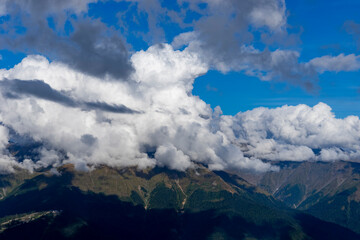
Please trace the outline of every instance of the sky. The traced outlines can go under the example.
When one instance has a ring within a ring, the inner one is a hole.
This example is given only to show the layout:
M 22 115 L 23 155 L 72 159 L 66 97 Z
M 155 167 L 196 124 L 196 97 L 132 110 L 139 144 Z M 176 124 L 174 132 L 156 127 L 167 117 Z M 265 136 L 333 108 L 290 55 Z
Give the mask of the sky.
M 337 117 L 343 118 L 349 115 L 360 115 L 359 94 L 359 70 L 353 71 L 326 72 L 318 76 L 319 91 L 315 92 L 309 92 L 295 86 L 271 82 L 265 82 L 255 78 L 251 78 L 241 73 L 233 72 L 223 75 L 215 71 L 201 77 L 195 84 L 194 93 L 199 95 L 207 102 L 214 106 L 220 105 L 225 113 L 232 114 L 262 106 L 271 107 L 278 107 L 286 104 L 290 105 L 305 104 L 313 106 L 319 102 L 323 102 L 331 106 Z M 357 13 L 360 3 L 356 1 L 335 1 L 307 0 L 305 1 L 286 1 L 288 16 L 287 21 L 295 31 L 300 31 L 299 42 L 294 47 L 300 51 L 300 61 L 308 61 L 313 58 L 326 55 L 336 56 L 342 53 L 347 54 L 359 54 L 358 40 L 346 30 L 346 23 L 350 21 L 359 22 L 360 18 Z
M 33 171 L 43 167 L 56 167 L 65 163 L 73 163 L 78 169 L 90 170 L 100 164 L 118 167 L 135 166 L 142 168 L 160 166 L 183 171 L 200 163 L 216 170 L 248 169 L 258 171 L 272 171 L 277 169 L 270 161 L 358 161 L 360 154 L 360 87 L 358 80 L 360 65 L 360 17 L 357 13 L 360 3 L 348 0 L 343 1 L 227 0 L 169 0 L 87 0 L 75 1 L 27 0 L 2 0 L 0 4 L 0 151 L 0 172 L 9 173 L 17 166 Z M 28 154 L 20 158 L 12 156 L 9 144 L 33 146 Z
M 360 99 L 359 95 L 358 70 L 350 71 L 344 71 L 326 72 L 318 76 L 317 91 L 309 92 L 297 86 L 276 82 L 262 81 L 255 77 L 248 76 L 242 72 L 237 71 L 224 73 L 217 71 L 211 71 L 195 80 L 193 94 L 199 96 L 213 107 L 220 106 L 225 114 L 234 115 L 239 112 L 262 106 L 271 107 L 278 107 L 286 104 L 290 105 L 305 104 L 313 106 L 319 102 L 323 102 L 331 106 L 337 117 L 343 118 L 349 115 L 360 115 L 360 105 L 356 104 Z M 319 56 L 329 55 L 334 56 L 341 54 L 357 54 L 359 50 L 358 40 L 346 26 L 350 22 L 360 22 L 356 9 L 360 6 L 360 2 L 348 0 L 339 2 L 332 2 L 317 0 L 308 0 L 304 1 L 286 1 L 286 11 L 288 30 L 298 34 L 297 42 L 288 47 L 295 49 L 300 52 L 299 61 L 305 62 Z M 139 18 L 137 23 L 131 23 L 129 17 L 136 11 L 130 8 L 130 2 L 116 2 L 108 1 L 104 2 L 90 3 L 87 15 L 92 18 L 100 18 L 105 24 L 123 32 L 119 19 L 119 13 L 124 14 L 122 18 L 131 30 L 126 39 L 128 46 L 132 51 L 145 50 L 152 44 L 162 42 L 171 43 L 174 37 L 185 31 L 191 30 L 193 27 L 181 27 L 173 23 L 168 19 L 161 17 L 157 24 L 161 25 L 163 37 L 149 37 L 136 36 L 149 31 L 146 16 Z M 11 68 L 22 60 L 31 49 L 18 49 L 14 50 L 4 46 L 0 51 L 1 57 L 0 68 Z M 161 5 L 169 9 L 180 10 L 178 4 L 174 1 L 162 1 Z M 187 13 L 185 21 L 189 22 L 200 17 L 194 13 Z M 2 17 L 2 21 L 6 21 L 6 17 Z

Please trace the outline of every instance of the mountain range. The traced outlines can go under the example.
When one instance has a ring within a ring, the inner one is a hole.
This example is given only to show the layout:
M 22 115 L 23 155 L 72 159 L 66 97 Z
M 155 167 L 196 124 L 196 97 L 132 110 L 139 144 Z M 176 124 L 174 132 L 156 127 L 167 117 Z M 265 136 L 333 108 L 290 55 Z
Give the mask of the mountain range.
M 78 171 L 70 164 L 59 167 L 55 173 L 47 168 L 33 173 L 19 169 L 14 173 L 0 176 L 0 238 L 5 239 L 188 239 L 360 239 L 359 223 L 358 178 L 360 164 L 345 162 L 328 163 L 310 162 L 274 162 L 280 167 L 280 171 L 263 173 L 211 171 L 204 166 L 198 165 L 194 168 L 181 172 L 158 167 L 142 170 L 135 168 L 113 168 L 106 166 L 99 166 L 95 170 L 87 172 Z
M 261 174 L 247 173 L 243 171 L 240 175 L 246 180 L 268 192 L 275 198 L 283 202 L 289 207 L 303 211 L 324 220 L 336 223 L 360 233 L 360 163 L 352 162 L 338 161 L 336 162 L 280 162 L 274 163 L 282 169 L 278 172 L 269 172 Z

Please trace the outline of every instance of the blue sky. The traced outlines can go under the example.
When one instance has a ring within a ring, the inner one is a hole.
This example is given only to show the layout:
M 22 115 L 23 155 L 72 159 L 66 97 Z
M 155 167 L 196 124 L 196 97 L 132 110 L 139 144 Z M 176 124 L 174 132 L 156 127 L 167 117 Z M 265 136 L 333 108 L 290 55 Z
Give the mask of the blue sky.
M 286 104 L 290 105 L 305 104 L 312 106 L 319 102 L 323 102 L 331 106 L 337 117 L 345 117 L 349 115 L 355 115 L 360 116 L 360 75 L 359 71 L 349 72 L 329 72 L 319 75 L 319 85 L 320 89 L 315 93 L 310 93 L 298 87 L 287 84 L 262 81 L 254 77 L 248 77 L 241 73 L 233 72 L 223 75 L 216 71 L 212 71 L 198 79 L 195 83 L 193 93 L 199 95 L 203 99 L 214 107 L 220 105 L 224 113 L 231 114 L 235 114 L 240 111 L 244 111 L 258 107 L 278 107 Z M 345 31 L 344 22 L 351 20 L 359 23 L 360 17 L 357 10 L 360 9 L 360 2 L 347 0 L 345 1 L 326 1 L 316 0 L 296 1 L 287 1 L 288 19 L 288 23 L 297 29 L 301 28 L 300 43 L 295 46 L 301 50 L 300 61 L 307 61 L 315 57 L 326 55 L 337 55 L 341 53 L 351 54 L 352 53 L 358 54 L 359 50 L 354 37 Z
M 360 115 L 359 92 L 359 71 L 340 72 L 326 72 L 318 75 L 317 90 L 310 92 L 301 87 L 282 81 L 262 81 L 258 77 L 248 76 L 241 71 L 231 71 L 223 74 L 216 70 L 212 70 L 197 79 L 194 85 L 193 95 L 198 95 L 213 107 L 220 106 L 225 114 L 235 114 L 240 111 L 244 111 L 263 106 L 272 108 L 284 105 L 308 104 L 312 106 L 321 101 L 331 106 L 337 117 L 344 117 L 348 115 Z M 307 62 L 314 58 L 326 55 L 336 56 L 342 53 L 346 54 L 358 54 L 359 50 L 356 40 L 356 36 L 349 34 L 344 25 L 348 21 L 360 22 L 358 11 L 360 3 L 356 1 L 335 1 L 308 0 L 304 1 L 286 1 L 287 31 L 297 35 L 298 40 L 285 48 L 294 49 L 300 53 L 299 62 Z M 130 53 L 139 50 L 145 50 L 153 44 L 161 42 L 171 43 L 175 36 L 181 33 L 194 30 L 193 26 L 180 26 L 172 21 L 167 17 L 162 16 L 157 23 L 159 34 L 153 34 L 148 23 L 149 19 L 147 13 L 136 12 L 136 7 L 128 2 L 111 2 L 91 3 L 86 15 L 93 19 L 101 19 L 106 25 L 115 29 L 126 42 Z M 0 52 L 2 59 L 0 63 L 1 68 L 11 68 L 29 53 L 37 53 L 38 49 L 31 49 L 30 45 L 26 50 L 22 49 L 11 49 L 4 47 Z M 161 1 L 161 7 L 179 12 L 182 8 L 174 1 Z M 184 19 L 184 23 L 190 23 L 203 17 L 194 11 L 188 10 Z M 253 44 L 263 49 L 267 47 L 274 49 L 278 48 L 278 44 L 266 45 L 256 40 L 257 36 L 255 32 L 255 40 Z M 71 34 L 71 23 L 65 26 L 65 33 L 58 34 Z M 2 21 L 6 22 L 9 16 L 3 16 Z M 76 21 L 76 16 L 70 18 Z

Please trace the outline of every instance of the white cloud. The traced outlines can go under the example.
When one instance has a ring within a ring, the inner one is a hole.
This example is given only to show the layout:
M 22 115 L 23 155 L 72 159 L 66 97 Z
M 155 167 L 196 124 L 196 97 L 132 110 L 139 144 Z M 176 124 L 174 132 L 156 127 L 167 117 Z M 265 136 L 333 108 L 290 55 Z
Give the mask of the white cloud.
M 288 160 L 295 161 L 318 160 L 328 161 L 341 160 L 350 160 L 357 161 L 360 155 L 360 149 L 359 145 L 360 137 L 360 121 L 358 117 L 350 116 L 344 119 L 337 119 L 331 111 L 330 107 L 322 102 L 312 107 L 304 105 L 292 106 L 284 106 L 276 109 L 260 108 L 238 114 L 234 117 L 227 116 L 223 116 L 219 122 L 219 128 L 235 143 L 242 144 L 245 155 L 250 155 L 261 159 L 276 160 Z
M 0 161 L 0 169 L 4 172 L 12 171 L 14 166 L 20 166 L 31 171 L 35 168 L 49 166 L 56 167 L 64 163 L 74 163 L 78 169 L 88 170 L 100 164 L 121 167 L 126 166 L 151 167 L 158 165 L 182 171 L 200 162 L 215 170 L 248 168 L 260 171 L 277 170 L 268 163 L 264 163 L 259 159 L 300 161 L 309 160 L 353 160 L 360 155 L 360 122 L 358 117 L 351 116 L 344 119 L 336 119 L 328 105 L 321 103 L 313 107 L 304 105 L 292 106 L 285 106 L 275 109 L 259 108 L 232 116 L 222 115 L 220 107 L 213 110 L 204 102 L 191 94 L 194 79 L 208 70 L 208 63 L 189 48 L 176 52 L 169 44 L 151 46 L 147 51 L 139 51 L 132 56 L 131 61 L 135 70 L 128 81 L 107 81 L 81 73 L 57 62 L 49 62 L 45 57 L 31 55 L 10 70 L 0 69 L 0 84 L 3 93 L 0 97 L 0 121 L 5 125 L 0 127 L 0 149 L 3 155 Z M 5 85 L 1 85 L 5 81 L 15 81 L 14 79 L 29 81 L 36 79 L 43 81 L 56 91 L 78 102 L 98 102 L 110 104 L 122 104 L 139 112 L 135 114 L 122 114 L 104 111 L 100 109 L 85 109 L 57 103 L 48 99 L 29 94 L 8 98 L 8 89 L 3 89 Z M 39 159 L 28 159 L 19 164 L 5 151 L 9 135 L 5 126 L 10 127 L 21 135 L 26 135 L 43 144 L 38 150 Z M 289 53 L 277 52 L 274 56 L 274 64 L 280 64 Z M 316 154 L 313 149 L 320 149 Z
M 189 156 L 185 155 L 182 151 L 177 150 L 174 146 L 170 145 L 166 146 L 159 146 L 156 151 L 155 156 L 160 166 L 167 166 L 171 169 L 175 169 L 183 171 L 192 166 L 193 165 L 190 160 Z
M 0 174 L 2 174 L 15 171 L 14 170 L 14 167 L 19 166 L 19 165 L 7 150 L 9 135 L 8 129 L 3 126 L 0 125 Z
M 356 56 L 355 54 L 343 55 L 345 54 L 340 54 L 337 56 L 329 56 L 329 55 L 316 58 L 313 59 L 307 64 L 313 66 L 318 72 L 322 73 L 326 71 L 332 71 L 336 72 L 345 71 L 356 71 L 360 70 L 360 56 Z
M 222 132 L 211 132 L 212 108 L 197 97 L 191 95 L 192 85 L 195 78 L 208 70 L 208 66 L 197 55 L 186 50 L 175 51 L 167 44 L 154 46 L 145 51 L 136 52 L 131 59 L 135 71 L 128 81 L 106 81 L 77 72 L 60 63 L 55 62 L 49 63 L 46 58 L 39 56 L 29 56 L 11 70 L 0 70 L 0 79 L 19 79 L 24 81 L 36 79 L 43 81 L 56 91 L 64 94 L 75 101 L 105 102 L 111 104 L 121 104 L 141 112 L 137 114 L 119 114 L 97 110 L 82 109 L 61 104 L 34 96 L 26 95 L 15 98 L 9 98 L 1 95 L 0 118 L 4 125 L 13 128 L 19 135 L 27 135 L 44 144 L 38 151 L 40 159 L 32 159 L 34 168 L 51 165 L 55 167 L 67 162 L 74 163 L 77 168 L 87 169 L 100 164 L 106 164 L 110 166 L 136 166 L 143 168 L 158 165 L 180 170 L 185 170 L 195 162 L 207 164 L 211 169 L 227 169 L 248 168 L 263 171 L 271 169 L 270 165 L 254 158 L 250 159 L 244 157 L 240 149 L 234 146 Z M 31 159 L 23 163 L 23 167 L 31 170 Z M 150 158 L 147 153 L 155 152 L 155 158 Z M 62 155 L 65 151 L 67 159 Z

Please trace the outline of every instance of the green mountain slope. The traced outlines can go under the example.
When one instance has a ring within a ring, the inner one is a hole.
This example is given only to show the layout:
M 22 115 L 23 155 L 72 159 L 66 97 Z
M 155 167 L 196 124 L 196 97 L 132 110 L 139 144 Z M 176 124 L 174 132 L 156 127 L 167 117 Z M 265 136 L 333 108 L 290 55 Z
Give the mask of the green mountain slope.
M 1 239 L 18 239 L 26 237 L 28 239 L 175 239 L 338 239 L 360 239 L 358 235 L 337 225 L 325 222 L 297 211 L 288 209 L 270 195 L 251 185 L 243 179 L 225 172 L 213 172 L 200 166 L 196 169 L 180 172 L 158 168 L 140 171 L 133 168 L 115 169 L 103 166 L 91 172 L 77 172 L 70 165 L 59 168 L 60 175 L 51 175 L 47 172 L 28 174 L 24 172 L 3 176 L 1 188 L 6 193 L 0 202 L 0 218 L 7 218 L 7 223 L 13 218 L 15 225 L 6 227 L 0 234 Z M 40 216 L 26 222 L 18 221 L 31 214 Z M 60 214 L 41 214 L 45 212 L 54 212 Z
M 278 172 L 271 172 L 263 174 L 259 174 L 255 177 L 248 174 L 242 174 L 240 175 L 252 182 L 259 187 L 269 192 L 276 198 L 289 206 L 309 213 L 324 220 L 333 222 L 349 228 L 360 233 L 360 164 L 349 162 L 281 162 L 277 163 L 282 169 Z

